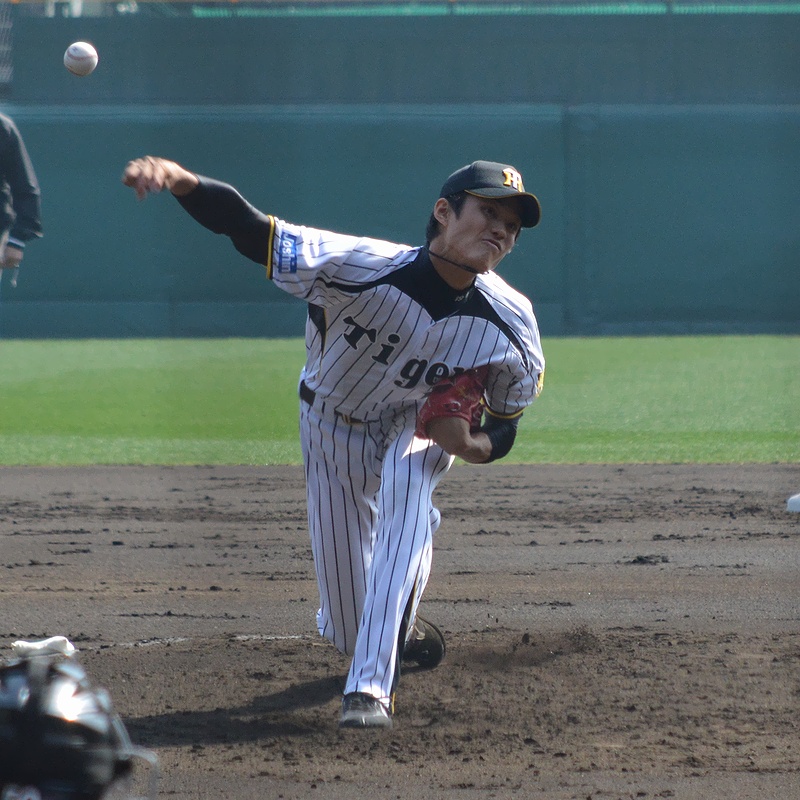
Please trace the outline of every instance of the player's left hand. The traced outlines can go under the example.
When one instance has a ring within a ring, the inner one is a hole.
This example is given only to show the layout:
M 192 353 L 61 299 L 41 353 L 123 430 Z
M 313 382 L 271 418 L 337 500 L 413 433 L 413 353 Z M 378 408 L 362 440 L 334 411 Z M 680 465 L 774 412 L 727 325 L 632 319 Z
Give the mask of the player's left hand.
M 418 413 L 415 434 L 421 438 L 429 438 L 428 426 L 432 419 L 446 417 L 460 418 L 466 421 L 470 429 L 476 430 L 480 425 L 483 409 L 484 384 L 488 374 L 488 366 L 464 370 L 454 375 L 443 378 L 433 386 Z
M 446 452 L 470 463 L 484 463 L 490 458 L 492 448 L 490 439 L 486 434 L 478 430 L 471 430 L 470 425 L 465 419 L 457 417 L 439 417 L 431 420 L 427 427 L 429 437 Z
M 488 366 L 467 370 L 442 380 L 433 387 L 418 414 L 416 432 L 419 437 L 432 439 L 447 452 L 473 463 L 479 463 L 488 459 L 491 451 L 491 444 L 487 436 L 479 431 L 483 412 L 484 384 L 488 374 Z

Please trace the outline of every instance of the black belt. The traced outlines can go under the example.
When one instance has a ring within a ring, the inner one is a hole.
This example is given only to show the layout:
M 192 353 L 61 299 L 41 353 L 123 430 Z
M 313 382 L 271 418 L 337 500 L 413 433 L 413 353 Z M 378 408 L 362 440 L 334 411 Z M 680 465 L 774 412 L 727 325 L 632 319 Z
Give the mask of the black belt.
M 308 405 L 313 407 L 316 397 L 316 392 L 308 387 L 305 381 L 300 381 L 299 394 L 300 399 Z
M 308 405 L 313 408 L 316 401 L 316 392 L 313 390 L 302 380 L 299 387 L 299 398 Z M 338 417 L 348 424 L 362 424 L 363 421 L 355 419 L 347 415 L 337 411 L 333 411 Z M 324 402 L 323 405 L 322 403 L 324 413 Z

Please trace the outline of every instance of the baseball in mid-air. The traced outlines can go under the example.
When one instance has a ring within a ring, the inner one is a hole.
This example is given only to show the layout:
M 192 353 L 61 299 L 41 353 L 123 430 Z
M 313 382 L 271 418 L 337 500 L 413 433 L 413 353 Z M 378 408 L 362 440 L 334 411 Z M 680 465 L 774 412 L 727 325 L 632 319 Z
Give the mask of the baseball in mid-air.
M 96 49 L 90 43 L 79 41 L 70 45 L 67 49 L 64 55 L 64 65 L 70 72 L 78 76 L 86 76 L 93 72 L 97 65 L 99 58 Z

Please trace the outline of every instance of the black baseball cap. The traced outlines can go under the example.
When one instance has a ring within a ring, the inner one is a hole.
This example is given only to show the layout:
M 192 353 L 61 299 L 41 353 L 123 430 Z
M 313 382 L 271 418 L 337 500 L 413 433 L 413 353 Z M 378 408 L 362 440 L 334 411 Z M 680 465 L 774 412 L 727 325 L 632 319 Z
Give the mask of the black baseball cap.
M 490 198 L 518 197 L 521 201 L 521 227 L 535 227 L 540 220 L 541 208 L 536 196 L 525 191 L 521 175 L 517 169 L 512 166 L 496 162 L 476 161 L 451 174 L 441 189 L 440 197 L 444 198 L 463 191 L 476 196 Z

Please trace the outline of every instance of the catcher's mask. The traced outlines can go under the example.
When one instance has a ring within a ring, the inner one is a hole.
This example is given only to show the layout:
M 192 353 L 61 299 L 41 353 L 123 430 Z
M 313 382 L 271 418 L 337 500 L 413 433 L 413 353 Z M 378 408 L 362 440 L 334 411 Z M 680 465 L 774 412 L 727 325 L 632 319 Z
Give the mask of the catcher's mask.
M 147 781 L 147 795 L 154 800 L 157 790 L 158 766 L 155 754 L 133 745 L 120 718 L 113 710 L 109 694 L 104 689 L 93 687 L 74 655 L 75 648 L 61 636 L 35 643 L 16 642 L 14 648 L 19 655 L 0 665 L 0 800 L 99 800 L 112 792 L 115 798 L 131 798 L 129 788 Z M 145 765 L 144 776 L 134 767 L 138 763 Z

